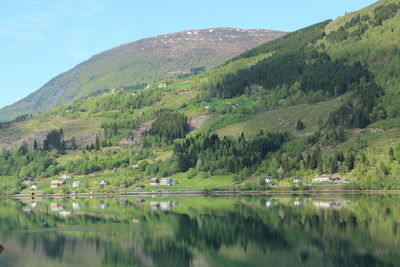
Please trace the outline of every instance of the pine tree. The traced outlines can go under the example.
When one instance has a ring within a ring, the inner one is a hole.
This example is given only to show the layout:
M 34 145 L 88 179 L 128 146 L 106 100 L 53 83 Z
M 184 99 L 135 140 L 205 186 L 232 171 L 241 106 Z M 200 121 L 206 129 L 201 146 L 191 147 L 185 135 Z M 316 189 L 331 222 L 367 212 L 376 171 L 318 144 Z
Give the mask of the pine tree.
M 71 148 L 72 150 L 76 150 L 78 148 L 76 139 L 74 136 L 71 140 Z
M 35 152 L 36 151 L 40 149 L 39 148 L 38 144 L 36 140 L 34 140 L 33 148 Z
M 99 137 L 100 136 L 96 135 L 95 143 L 95 147 L 96 151 L 99 151 L 101 148 Z
M 348 171 L 352 171 L 354 168 L 355 162 L 355 158 L 353 153 L 351 152 L 349 152 L 346 158 L 345 162 L 345 166 L 346 166 Z
M 299 119 L 297 122 L 296 126 L 296 130 L 299 131 L 301 131 L 305 129 L 305 126 L 303 122 Z

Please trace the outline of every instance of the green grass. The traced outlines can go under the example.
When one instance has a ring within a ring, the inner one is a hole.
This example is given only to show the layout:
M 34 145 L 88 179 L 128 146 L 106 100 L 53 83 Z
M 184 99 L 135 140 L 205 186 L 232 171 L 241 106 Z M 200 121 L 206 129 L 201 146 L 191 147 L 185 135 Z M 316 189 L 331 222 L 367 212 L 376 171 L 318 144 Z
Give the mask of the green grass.
M 41 116 L 41 117 L 23 122 L 14 124 L 9 128 L 1 130 L 0 133 L 0 138 L 18 138 L 33 134 L 50 131 L 54 129 L 58 129 L 63 128 L 65 135 L 67 138 L 79 135 L 96 132 L 100 131 L 100 124 L 106 119 L 85 116 L 81 116 L 76 118 L 65 118 L 58 116 Z
M 216 131 L 218 135 L 227 136 L 231 136 L 238 137 L 242 132 L 247 136 L 255 136 L 260 130 L 272 132 L 281 131 L 287 131 L 291 132 L 295 130 L 296 122 L 300 119 L 303 121 L 306 127 L 304 131 L 308 133 L 319 129 L 319 122 L 326 120 L 330 112 L 337 108 L 341 103 L 341 99 L 336 99 L 334 100 L 326 101 L 310 105 L 306 104 L 298 105 L 292 107 L 282 108 L 278 110 L 263 112 L 253 116 L 252 118 L 246 121 L 232 124 L 228 126 Z
M 168 187 L 168 188 L 175 189 L 203 189 L 215 187 L 223 187 L 228 186 L 233 184 L 234 182 L 233 176 L 214 176 L 207 178 L 203 177 L 205 176 L 198 175 L 194 177 L 189 179 L 186 173 L 180 173 L 175 175 L 172 177 L 181 183 L 177 185 L 172 187 Z
M 57 161 L 60 165 L 64 165 L 70 161 L 76 160 L 80 158 L 82 156 L 82 152 L 79 150 L 75 151 L 68 151 L 67 154 L 60 156 L 57 160 Z

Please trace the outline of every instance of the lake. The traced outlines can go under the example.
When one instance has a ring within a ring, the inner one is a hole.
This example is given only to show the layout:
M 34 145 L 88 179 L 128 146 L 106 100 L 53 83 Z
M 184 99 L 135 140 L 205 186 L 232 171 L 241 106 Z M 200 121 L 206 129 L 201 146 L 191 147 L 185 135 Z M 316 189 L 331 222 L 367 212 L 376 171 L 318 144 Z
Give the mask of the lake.
M 0 254 L 0 266 L 86 266 L 285 266 L 400 266 L 400 196 L 380 195 L 358 196 L 295 196 L 249 197 L 192 197 L 104 198 L 16 200 L 0 200 L 0 244 L 5 248 Z

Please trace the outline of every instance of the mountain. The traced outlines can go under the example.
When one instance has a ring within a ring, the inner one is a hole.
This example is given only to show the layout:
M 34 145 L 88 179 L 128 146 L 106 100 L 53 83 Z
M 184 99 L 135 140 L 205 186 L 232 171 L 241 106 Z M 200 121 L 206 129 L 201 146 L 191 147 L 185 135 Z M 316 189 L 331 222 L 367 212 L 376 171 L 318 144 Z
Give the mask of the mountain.
M 315 177 L 323 174 L 348 180 L 344 188 L 367 189 L 400 189 L 400 78 L 400 51 L 398 39 L 400 35 L 400 3 L 396 0 L 385 0 L 335 20 L 327 20 L 286 35 L 281 38 L 260 45 L 216 67 L 189 77 L 169 79 L 166 87 L 153 86 L 142 90 L 128 89 L 86 98 L 69 105 L 62 106 L 46 114 L 32 118 L 26 117 L 10 123 L 0 124 L 0 147 L 15 151 L 0 151 L 0 176 L 17 177 L 39 177 L 40 185 L 48 186 L 48 178 L 64 173 L 71 173 L 93 182 L 106 178 L 112 183 L 106 189 L 115 189 L 117 185 L 134 185 L 147 183 L 149 177 L 171 177 L 181 183 L 175 188 L 216 188 L 239 187 L 244 190 L 265 189 L 265 177 L 272 177 L 277 185 L 299 187 L 291 178 L 302 177 L 310 185 Z M 8 183 L 5 188 L 21 188 Z
M 96 55 L 70 70 L 55 77 L 34 93 L 12 105 L 0 110 L 0 121 L 5 120 L 28 113 L 44 112 L 58 106 L 84 97 L 97 95 L 114 89 L 143 88 L 149 83 L 169 77 L 174 77 L 191 73 L 192 69 L 201 68 L 210 69 L 239 54 L 260 44 L 284 36 L 284 32 L 268 30 L 250 30 L 227 28 L 212 28 L 214 29 L 194 30 L 186 31 L 144 39 L 135 42 L 124 44 Z

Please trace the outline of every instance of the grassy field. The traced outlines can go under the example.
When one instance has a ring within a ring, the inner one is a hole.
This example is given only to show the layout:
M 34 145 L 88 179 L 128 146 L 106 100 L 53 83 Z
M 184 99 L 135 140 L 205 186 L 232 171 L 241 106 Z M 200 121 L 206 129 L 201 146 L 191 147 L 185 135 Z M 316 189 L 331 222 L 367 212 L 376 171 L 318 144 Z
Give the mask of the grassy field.
M 341 101 L 339 98 L 334 100 L 326 101 L 310 105 L 306 104 L 298 105 L 277 110 L 264 112 L 258 114 L 246 121 L 232 124 L 216 131 L 218 135 L 238 137 L 242 132 L 247 136 L 255 136 L 262 129 L 265 131 L 287 131 L 291 132 L 295 130 L 296 124 L 299 119 L 301 119 L 305 125 L 305 132 L 310 132 L 318 130 L 320 123 L 326 120 L 330 112 L 332 111 L 340 105 Z
M 214 176 L 209 178 L 203 177 L 200 175 L 194 177 L 189 179 L 186 173 L 180 173 L 173 176 L 173 178 L 180 182 L 180 183 L 172 188 L 176 189 L 202 189 L 216 187 L 222 187 L 231 185 L 234 183 L 233 176 Z
M 35 119 L 15 124 L 11 127 L 0 131 L 0 138 L 17 138 L 26 136 L 26 135 L 49 131 L 54 129 L 58 129 L 63 128 L 66 138 L 70 137 L 99 131 L 100 125 L 105 119 L 103 118 L 98 118 L 87 116 L 82 116 L 75 118 L 65 118 L 58 116 L 47 116 L 39 117 Z

